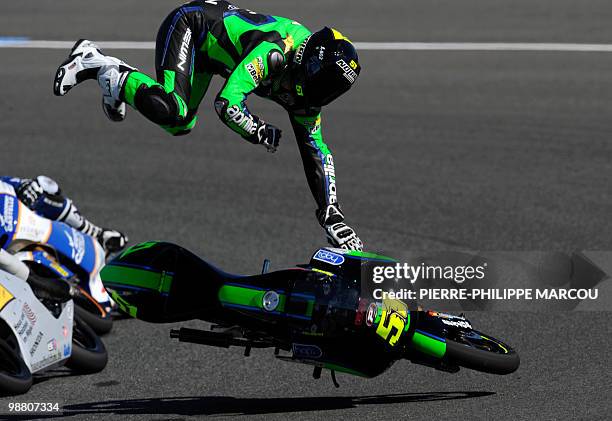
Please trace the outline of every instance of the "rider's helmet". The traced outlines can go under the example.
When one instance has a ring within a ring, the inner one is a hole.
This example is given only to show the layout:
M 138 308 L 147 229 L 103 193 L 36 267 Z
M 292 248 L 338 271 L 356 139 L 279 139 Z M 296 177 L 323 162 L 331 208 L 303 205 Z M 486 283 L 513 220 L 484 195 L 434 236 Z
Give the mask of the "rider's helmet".
M 355 82 L 361 70 L 356 50 L 350 40 L 334 29 L 326 27 L 310 35 L 299 47 L 294 56 L 292 66 L 296 95 L 304 97 L 308 105 L 316 107 L 326 105 L 350 89 Z

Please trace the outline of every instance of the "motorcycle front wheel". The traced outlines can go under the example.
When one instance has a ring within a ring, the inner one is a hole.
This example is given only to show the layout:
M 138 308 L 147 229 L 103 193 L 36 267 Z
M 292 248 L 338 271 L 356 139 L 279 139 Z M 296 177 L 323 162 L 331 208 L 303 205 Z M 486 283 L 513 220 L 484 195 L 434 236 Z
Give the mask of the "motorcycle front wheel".
M 452 337 L 446 339 L 446 350 L 445 359 L 459 366 L 482 372 L 502 375 L 511 373 L 517 370 L 520 364 L 520 359 L 517 353 L 509 346 L 494 338 L 476 331 L 461 331 Z
M 32 382 L 32 375 L 30 371 L 17 350 L 13 349 L 5 339 L 0 339 L 0 395 L 17 395 L 25 393 L 31 388 Z

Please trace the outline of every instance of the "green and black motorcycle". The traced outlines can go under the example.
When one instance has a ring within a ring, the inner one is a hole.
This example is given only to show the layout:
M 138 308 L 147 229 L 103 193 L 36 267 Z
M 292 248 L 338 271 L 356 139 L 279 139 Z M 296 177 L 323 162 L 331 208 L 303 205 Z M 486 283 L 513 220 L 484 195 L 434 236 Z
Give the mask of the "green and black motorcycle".
M 457 372 L 462 367 L 495 374 L 510 374 L 519 367 L 519 356 L 511 347 L 496 339 L 472 329 L 470 322 L 463 317 L 431 311 L 418 310 L 399 300 L 374 300 L 361 278 L 367 265 L 393 264 L 393 259 L 373 254 L 328 248 L 317 249 L 309 263 L 293 268 L 269 272 L 269 260 L 264 261 L 263 273 L 251 276 L 238 276 L 223 272 L 180 246 L 163 242 L 146 242 L 132 247 L 106 265 L 101 274 L 104 283 L 121 310 L 135 318 L 154 323 L 178 322 L 197 319 L 212 323 L 208 330 L 184 328 L 171 330 L 170 336 L 181 341 L 220 347 L 242 346 L 247 357 L 252 348 L 272 348 L 279 359 L 315 366 L 313 377 L 319 378 L 323 369 L 330 369 L 335 385 L 335 371 L 371 378 L 382 373 L 398 360 L 405 359 L 448 372 Z

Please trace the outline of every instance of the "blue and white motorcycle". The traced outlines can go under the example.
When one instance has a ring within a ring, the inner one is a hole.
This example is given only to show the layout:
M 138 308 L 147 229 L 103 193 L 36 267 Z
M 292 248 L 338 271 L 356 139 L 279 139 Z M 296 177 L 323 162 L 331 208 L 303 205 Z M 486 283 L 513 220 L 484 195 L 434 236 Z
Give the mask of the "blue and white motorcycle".
M 111 300 L 102 283 L 99 273 L 105 263 L 105 251 L 96 239 L 80 232 L 64 223 L 47 219 L 35 213 L 18 200 L 14 188 L 10 184 L 0 181 L 0 247 L 21 260 L 34 272 L 42 276 L 58 278 L 69 282 L 74 288 L 75 312 L 98 334 L 105 334 L 112 329 Z
M 100 371 L 107 365 L 107 352 L 101 340 L 89 326 L 73 313 L 74 307 L 68 284 L 54 279 L 29 276 L 28 282 L 0 268 L 0 395 L 15 395 L 27 392 L 32 384 L 32 374 L 63 365 L 81 373 L 92 373 Z

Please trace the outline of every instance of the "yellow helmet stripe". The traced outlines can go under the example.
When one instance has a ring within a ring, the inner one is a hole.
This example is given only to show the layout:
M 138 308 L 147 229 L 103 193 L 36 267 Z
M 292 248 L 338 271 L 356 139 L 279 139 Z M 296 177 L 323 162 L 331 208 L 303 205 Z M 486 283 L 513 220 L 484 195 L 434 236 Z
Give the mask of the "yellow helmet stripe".
M 352 42 L 346 37 L 341 33 L 335 29 L 331 28 L 331 29 L 333 33 L 335 41 L 336 40 L 344 40 L 352 44 Z

